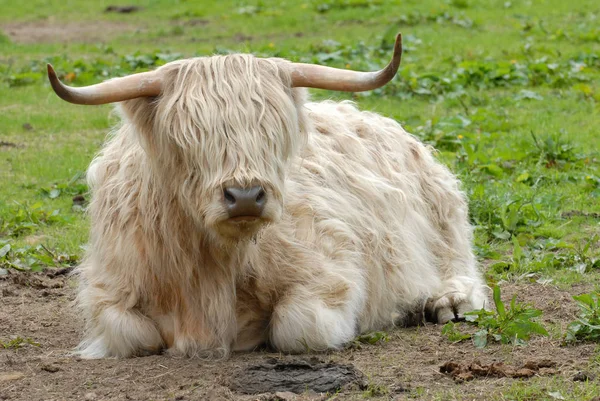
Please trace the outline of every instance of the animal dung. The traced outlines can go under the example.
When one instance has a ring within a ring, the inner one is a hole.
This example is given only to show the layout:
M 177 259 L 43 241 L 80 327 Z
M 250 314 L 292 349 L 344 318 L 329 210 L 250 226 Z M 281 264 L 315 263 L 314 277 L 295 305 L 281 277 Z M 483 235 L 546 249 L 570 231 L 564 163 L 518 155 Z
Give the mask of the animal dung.
M 232 376 L 228 386 L 233 391 L 245 394 L 254 394 L 284 392 L 289 392 L 300 394 L 311 390 L 318 393 L 333 393 L 340 390 L 344 387 L 355 384 L 362 388 L 365 384 L 365 376 L 352 365 L 345 365 L 329 362 L 325 363 L 317 360 L 308 361 L 295 359 L 287 361 L 271 358 L 265 362 L 249 366 L 239 370 Z

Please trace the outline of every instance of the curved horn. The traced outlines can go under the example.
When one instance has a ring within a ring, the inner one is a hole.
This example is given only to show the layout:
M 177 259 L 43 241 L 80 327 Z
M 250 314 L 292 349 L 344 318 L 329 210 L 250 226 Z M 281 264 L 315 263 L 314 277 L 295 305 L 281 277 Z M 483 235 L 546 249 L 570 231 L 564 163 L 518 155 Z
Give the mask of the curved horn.
M 342 91 L 355 92 L 371 90 L 381 87 L 390 81 L 395 75 L 400 65 L 402 52 L 402 35 L 399 33 L 396 38 L 392 60 L 384 69 L 374 72 L 362 72 L 339 69 L 325 66 L 311 64 L 297 63 L 293 63 L 291 69 L 293 87 L 306 87 Z
M 49 80 L 56 94 L 64 100 L 75 104 L 92 105 L 97 105 L 122 101 L 142 97 L 156 96 L 160 94 L 162 85 L 162 77 L 155 71 L 140 73 L 114 79 L 90 86 L 76 88 L 64 85 L 58 78 L 51 64 L 47 64 Z

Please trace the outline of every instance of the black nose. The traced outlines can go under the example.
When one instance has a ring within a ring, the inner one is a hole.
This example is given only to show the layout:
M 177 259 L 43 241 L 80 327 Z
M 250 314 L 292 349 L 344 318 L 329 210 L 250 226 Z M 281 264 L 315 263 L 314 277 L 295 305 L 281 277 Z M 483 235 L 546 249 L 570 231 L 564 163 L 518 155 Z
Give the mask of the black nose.
M 230 218 L 243 216 L 254 217 L 260 217 L 264 209 L 266 202 L 266 194 L 263 188 L 259 186 L 255 186 L 250 188 L 230 187 L 224 188 L 223 193 L 226 207 L 227 207 Z

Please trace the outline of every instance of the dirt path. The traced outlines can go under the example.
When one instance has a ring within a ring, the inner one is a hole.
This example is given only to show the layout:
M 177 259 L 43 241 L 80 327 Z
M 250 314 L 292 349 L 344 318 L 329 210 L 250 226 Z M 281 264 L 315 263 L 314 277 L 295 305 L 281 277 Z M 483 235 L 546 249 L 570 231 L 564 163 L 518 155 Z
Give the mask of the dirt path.
M 101 42 L 105 41 L 109 38 L 125 33 L 129 33 L 144 29 L 121 21 L 111 21 L 101 20 L 80 22 L 76 21 L 66 22 L 50 18 L 33 21 L 7 23 L 0 25 L 0 29 L 15 43 L 23 43 L 27 44 L 38 43 L 44 43 Z
M 452 344 L 440 334 L 440 327 L 432 325 L 391 331 L 388 342 L 324 354 L 293 356 L 261 352 L 236 354 L 226 361 L 204 361 L 155 356 L 122 360 L 81 360 L 67 355 L 80 339 L 82 322 L 71 306 L 75 283 L 65 275 L 55 273 L 22 274 L 9 271 L 7 275 L 0 276 L 0 341 L 11 347 L 0 350 L 0 400 L 250 400 L 401 399 L 416 398 L 429 399 L 432 393 L 444 393 L 452 395 L 448 400 L 460 396 L 484 400 L 510 386 L 518 380 L 552 380 L 559 376 L 571 381 L 578 372 L 587 370 L 595 346 L 590 344 L 573 347 L 561 347 L 558 341 L 543 338 L 533 339 L 526 348 L 494 345 L 482 350 L 475 349 L 470 342 Z M 246 395 L 253 381 L 260 384 L 266 380 L 252 379 L 249 384 L 243 380 L 244 368 L 254 371 L 270 366 L 287 380 L 294 380 L 299 372 L 285 372 L 292 367 L 308 372 L 319 371 L 324 378 L 332 372 L 351 371 L 352 379 L 333 397 L 306 390 L 299 395 L 288 393 Z M 565 326 L 577 310 L 569 294 L 551 287 L 535 284 L 503 286 L 506 298 L 517 292 L 521 301 L 529 301 L 544 310 L 545 322 Z M 540 366 L 529 379 L 500 377 L 492 372 L 499 361 L 509 368 Z M 449 361 L 476 374 L 463 381 L 450 373 L 441 373 L 440 368 Z M 482 368 L 489 369 L 489 373 L 477 374 Z M 319 366 L 330 370 L 318 371 Z

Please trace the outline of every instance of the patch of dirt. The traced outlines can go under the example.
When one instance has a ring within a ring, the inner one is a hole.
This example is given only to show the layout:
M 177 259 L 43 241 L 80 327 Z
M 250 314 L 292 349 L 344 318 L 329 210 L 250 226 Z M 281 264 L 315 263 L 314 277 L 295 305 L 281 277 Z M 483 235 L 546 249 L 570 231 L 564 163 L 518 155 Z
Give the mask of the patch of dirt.
M 186 21 L 185 21 L 183 25 L 188 26 L 204 26 L 209 24 L 210 22 L 208 19 L 194 18 Z M 176 21 L 174 21 L 174 23 L 179 23 Z
M 111 5 L 105 8 L 105 12 L 109 12 L 127 14 L 139 11 L 143 8 L 142 7 L 130 5 L 126 6 L 121 6 Z
M 600 218 L 600 213 L 594 212 L 585 212 L 577 210 L 570 210 L 572 211 L 563 212 L 560 217 L 566 218 L 570 218 L 579 216 L 583 217 L 587 217 L 596 218 L 596 219 Z
M 574 320 L 579 310 L 578 306 L 573 300 L 572 295 L 578 295 L 582 293 L 591 291 L 593 288 L 586 286 L 572 290 L 572 294 L 566 291 L 562 291 L 551 285 L 538 284 L 532 285 L 512 284 L 502 285 L 502 297 L 508 306 L 513 296 L 516 296 L 517 301 L 530 303 L 537 308 L 543 310 L 544 313 L 541 319 L 543 323 L 558 324 L 567 323 Z M 565 329 L 567 324 L 564 324 Z
M 195 42 L 208 42 L 219 43 L 224 41 L 247 42 L 252 42 L 256 40 L 271 40 L 275 41 L 280 40 L 284 40 L 290 38 L 298 38 L 303 37 L 307 34 L 301 31 L 293 33 L 286 33 L 265 35 L 261 35 L 259 38 L 252 36 L 239 32 L 233 34 L 221 35 L 217 35 L 208 37 L 204 37 L 192 36 L 188 41 Z M 199 24 L 204 24 L 203 22 Z M 189 24 L 190 22 L 185 24 Z
M 100 20 L 80 22 L 74 21 L 67 22 L 54 20 L 53 18 L 42 20 L 9 23 L 1 25 L 0 27 L 11 41 L 18 43 L 48 43 L 103 42 L 109 37 L 124 33 L 133 32 L 141 29 L 140 28 L 122 21 L 106 21 Z
M 596 345 L 586 344 L 564 347 L 559 338 L 534 337 L 525 347 L 494 344 L 479 350 L 469 341 L 453 344 L 440 334 L 441 326 L 431 325 L 415 328 L 401 328 L 389 331 L 389 341 L 376 344 L 317 354 L 293 356 L 263 351 L 233 354 L 229 359 L 212 361 L 178 358 L 162 355 L 126 359 L 82 360 L 69 354 L 81 338 L 83 321 L 73 305 L 76 283 L 68 270 L 50 270 L 40 273 L 20 273 L 9 269 L 6 275 L 0 276 L 0 342 L 11 346 L 5 349 L 0 345 L 0 400 L 243 400 L 329 400 L 322 392 L 326 388 L 313 385 L 321 380 L 335 388 L 340 387 L 336 400 L 362 400 L 367 392 L 371 399 L 406 399 L 412 397 L 431 399 L 436 394 L 445 394 L 444 399 L 461 398 L 472 400 L 489 400 L 490 395 L 506 392 L 517 380 L 509 370 L 529 369 L 535 373 L 532 379 L 550 385 L 560 379 L 566 390 L 600 375 L 596 364 L 591 363 Z M 544 321 L 566 326 L 578 310 L 570 294 L 548 285 L 531 284 L 504 284 L 502 288 L 505 301 L 516 293 L 518 301 L 531 303 L 544 311 Z M 440 372 L 440 367 L 449 361 L 455 362 L 459 371 L 471 372 L 477 380 L 457 381 L 450 375 Z M 304 382 L 314 391 L 290 392 L 298 389 Z M 504 366 L 504 375 L 490 375 L 498 366 Z M 423 388 L 428 394 L 418 396 Z M 361 377 L 366 378 L 366 390 Z M 477 375 L 473 371 L 487 374 Z
M 9 148 L 14 148 L 19 147 L 19 145 L 15 143 L 6 141 L 0 141 L 0 148 L 4 147 Z

